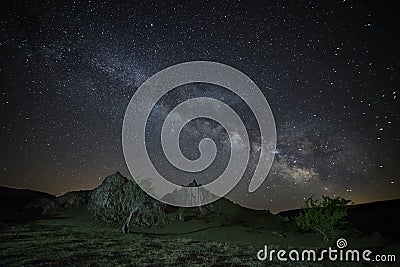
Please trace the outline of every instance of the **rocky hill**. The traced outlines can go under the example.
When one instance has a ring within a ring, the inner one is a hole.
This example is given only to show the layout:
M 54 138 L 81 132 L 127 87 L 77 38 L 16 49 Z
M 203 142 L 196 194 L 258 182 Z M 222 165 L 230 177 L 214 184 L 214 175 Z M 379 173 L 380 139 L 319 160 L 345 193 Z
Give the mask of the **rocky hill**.
M 127 224 L 126 227 L 132 224 L 139 226 L 153 226 L 165 223 L 170 219 L 168 214 L 166 205 L 149 197 L 135 182 L 126 178 L 118 172 L 113 175 L 107 177 L 100 186 L 93 190 L 88 201 L 87 206 L 88 211 L 92 214 L 93 218 L 115 225 Z
M 127 179 L 118 172 L 105 178 L 101 185 L 92 190 L 73 191 L 56 198 L 39 198 L 28 204 L 27 208 L 31 210 L 39 210 L 44 214 L 50 214 L 65 209 L 83 208 L 87 210 L 93 219 L 99 220 L 115 226 L 120 226 L 126 224 L 134 224 L 138 226 L 152 226 L 164 223 L 168 221 L 168 214 L 166 205 L 151 198 L 133 181 Z M 130 219 L 127 223 L 128 217 Z
M 254 218 L 260 218 L 260 223 L 279 221 L 279 217 L 271 214 L 265 211 L 254 211 L 243 208 L 224 198 L 210 204 L 204 206 L 192 208 L 182 208 L 171 206 L 156 200 L 145 193 L 133 180 L 129 180 L 118 172 L 105 178 L 101 185 L 92 190 L 77 191 L 69 192 L 59 197 L 45 197 L 37 198 L 26 206 L 29 210 L 39 211 L 43 214 L 51 214 L 56 213 L 64 209 L 83 209 L 87 211 L 92 219 L 99 220 L 107 223 L 116 227 L 121 227 L 124 233 L 135 227 L 147 227 L 158 226 L 170 223 L 174 221 L 185 221 L 207 219 L 212 218 L 224 225 L 231 224 L 255 224 Z M 199 186 L 195 180 L 187 186 L 197 187 Z

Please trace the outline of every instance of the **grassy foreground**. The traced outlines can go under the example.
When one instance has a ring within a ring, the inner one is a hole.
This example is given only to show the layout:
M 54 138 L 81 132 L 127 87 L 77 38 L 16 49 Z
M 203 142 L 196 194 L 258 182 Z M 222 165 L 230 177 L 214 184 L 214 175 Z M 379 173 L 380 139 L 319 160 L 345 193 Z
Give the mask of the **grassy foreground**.
M 254 252 L 258 248 L 246 246 L 235 246 L 224 242 L 195 240 L 188 236 L 146 236 L 139 234 L 122 234 L 119 230 L 100 223 L 91 221 L 83 216 L 78 217 L 68 213 L 51 219 L 41 220 L 31 224 L 3 227 L 0 231 L 0 263 L 5 266 L 29 266 L 33 265 L 60 266 L 112 266 L 119 265 L 142 266 L 192 266 L 233 265 L 253 265 L 257 264 Z
M 284 238 L 267 228 L 263 229 L 252 229 L 236 226 L 228 227 L 213 227 L 209 225 L 209 229 L 202 231 L 192 231 L 201 226 L 194 224 L 170 225 L 163 228 L 150 229 L 153 234 L 139 233 L 122 234 L 119 230 L 91 220 L 83 212 L 66 211 L 58 216 L 23 225 L 3 226 L 0 230 L 0 266 L 31 266 L 35 265 L 58 266 L 267 266 L 287 266 L 289 263 L 269 262 L 261 262 L 257 260 L 256 254 L 266 242 L 281 247 L 290 248 L 289 244 L 312 243 L 319 239 L 318 235 L 291 235 Z M 334 263 L 326 262 L 320 265 L 304 262 L 291 264 L 297 266 L 354 266 L 354 263 Z M 178 229 L 186 234 L 177 235 L 173 233 Z M 379 240 L 368 240 L 379 245 Z

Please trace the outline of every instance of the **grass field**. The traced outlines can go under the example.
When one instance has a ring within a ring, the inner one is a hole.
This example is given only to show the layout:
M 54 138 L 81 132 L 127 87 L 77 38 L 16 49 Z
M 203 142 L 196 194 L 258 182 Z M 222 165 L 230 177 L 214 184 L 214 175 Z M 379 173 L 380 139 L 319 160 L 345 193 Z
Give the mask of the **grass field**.
M 176 223 L 159 228 L 151 228 L 144 232 L 140 229 L 132 229 L 140 233 L 123 234 L 120 230 L 95 221 L 91 221 L 83 211 L 69 210 L 51 218 L 41 220 L 28 224 L 2 226 L 0 233 L 0 264 L 6 266 L 30 266 L 34 265 L 59 266 L 193 266 L 287 266 L 288 264 L 276 262 L 261 262 L 257 260 L 256 253 L 267 243 L 275 248 L 319 247 L 320 237 L 316 234 L 304 234 L 288 233 L 285 238 L 270 227 L 255 229 L 243 226 L 217 226 L 211 221 L 207 223 L 202 222 Z M 364 238 L 356 238 L 348 242 L 362 248 L 366 244 L 380 251 L 387 249 L 393 251 L 399 247 L 387 247 L 381 238 L 372 236 Z M 320 265 L 307 263 L 291 264 L 298 266 L 355 266 L 351 263 L 334 263 L 326 262 Z M 373 264 L 368 266 L 377 266 Z
M 208 241 L 200 241 L 193 239 L 190 235 L 178 236 L 146 236 L 146 234 L 122 234 L 119 230 L 97 222 L 90 221 L 83 217 L 70 217 L 70 214 L 62 214 L 62 216 L 50 219 L 38 221 L 32 224 L 15 226 L 2 229 L 0 236 L 0 255 L 1 263 L 8 266 L 51 265 L 58 266 L 73 265 L 77 266 L 132 265 L 136 266 L 189 265 L 204 265 L 240 263 L 246 263 L 250 265 L 256 264 L 254 252 L 258 248 L 247 246 L 235 246 L 226 242 Z

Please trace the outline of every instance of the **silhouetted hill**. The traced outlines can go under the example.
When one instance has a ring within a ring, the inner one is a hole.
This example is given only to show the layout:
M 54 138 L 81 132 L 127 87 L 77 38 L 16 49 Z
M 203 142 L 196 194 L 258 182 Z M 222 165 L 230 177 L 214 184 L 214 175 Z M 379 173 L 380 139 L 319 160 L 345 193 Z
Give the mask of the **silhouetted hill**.
M 30 203 L 36 200 L 41 199 L 54 199 L 55 196 L 43 192 L 26 189 L 19 189 L 0 186 L 0 222 L 15 221 L 25 220 L 27 216 L 25 207 Z
M 355 205 L 353 210 L 350 211 L 349 216 L 349 221 L 358 229 L 364 232 L 368 233 L 372 233 L 375 231 L 379 232 L 383 236 L 392 239 L 400 239 L 400 232 L 399 228 L 400 224 L 400 199 L 396 199 L 394 200 L 380 201 L 371 203 Z

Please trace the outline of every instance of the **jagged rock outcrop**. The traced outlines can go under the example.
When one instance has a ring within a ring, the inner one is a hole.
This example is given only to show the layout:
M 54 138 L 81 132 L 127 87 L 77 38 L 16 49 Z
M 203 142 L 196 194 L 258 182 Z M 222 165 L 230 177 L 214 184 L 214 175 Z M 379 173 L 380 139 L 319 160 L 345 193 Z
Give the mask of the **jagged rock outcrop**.
M 93 218 L 115 225 L 126 225 L 129 229 L 129 225 L 144 226 L 151 226 L 163 224 L 168 221 L 169 216 L 166 212 L 166 205 L 149 197 L 135 182 L 126 178 L 118 172 L 107 177 L 100 186 L 92 191 L 88 205 L 88 209 L 92 214 Z M 130 221 L 126 219 L 130 217 Z
M 212 201 L 217 197 L 210 192 L 200 187 L 201 185 L 196 180 L 192 180 L 194 181 L 183 187 L 195 187 L 196 189 L 189 194 L 181 189 L 179 190 L 175 190 L 171 193 L 167 194 L 163 197 L 163 200 L 169 202 L 177 202 L 175 201 L 178 197 L 180 201 L 190 205 L 193 203 L 197 203 L 201 202 Z M 210 204 L 188 209 L 186 209 L 185 214 L 190 217 L 206 215 L 214 212 L 215 208 L 215 202 Z

